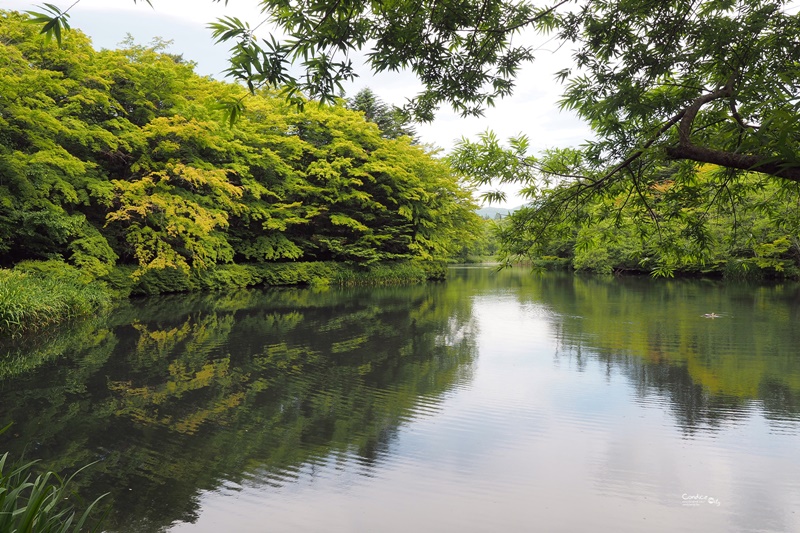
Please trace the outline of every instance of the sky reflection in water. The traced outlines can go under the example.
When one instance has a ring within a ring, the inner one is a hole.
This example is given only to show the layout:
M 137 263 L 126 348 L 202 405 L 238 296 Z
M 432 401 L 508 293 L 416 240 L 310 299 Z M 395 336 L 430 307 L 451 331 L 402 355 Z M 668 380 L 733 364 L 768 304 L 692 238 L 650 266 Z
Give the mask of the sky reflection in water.
M 376 470 L 360 480 L 355 459 L 323 466 L 320 473 L 305 472 L 293 486 L 267 495 L 260 486 L 248 487 L 235 497 L 242 528 L 258 531 L 260 526 L 252 517 L 263 517 L 279 530 L 398 531 L 582 531 L 595 529 L 623 531 L 800 531 L 797 503 L 800 499 L 800 468 L 797 412 L 782 412 L 775 421 L 767 421 L 760 398 L 727 398 L 724 390 L 717 400 L 702 385 L 694 384 L 679 353 L 650 365 L 633 348 L 628 355 L 601 356 L 590 340 L 601 332 L 568 327 L 586 318 L 575 301 L 567 299 L 569 315 L 565 317 L 544 301 L 534 301 L 499 282 L 469 295 L 477 328 L 477 358 L 471 382 L 450 392 L 435 413 L 428 413 L 404 425 Z M 230 495 L 206 494 L 205 510 L 198 525 L 224 524 L 230 517 Z M 699 314 L 681 318 L 700 329 L 732 327 L 723 321 L 707 325 Z M 605 328 L 644 322 L 649 317 L 633 315 L 602 323 Z M 699 292 L 716 304 L 722 287 L 713 285 Z M 701 396 L 698 403 L 681 406 L 679 398 Z M 791 382 L 796 384 L 798 363 L 795 359 Z M 670 339 L 678 353 L 681 339 Z M 753 357 L 745 351 L 731 357 Z M 728 322 L 737 311 L 728 308 Z
M 36 400 L 53 411 L 106 408 L 110 416 L 71 433 L 73 445 L 39 435 L 34 423 L 25 425 L 28 440 L 39 439 L 41 455 L 58 465 L 75 446 L 111 457 L 86 484 L 100 489 L 113 476 L 117 503 L 114 520 L 119 530 L 223 531 L 651 531 L 800 531 L 800 363 L 795 325 L 800 310 L 797 285 L 747 287 L 697 281 L 608 280 L 552 275 L 535 277 L 518 270 L 500 272 L 475 268 L 454 270 L 446 285 L 356 291 L 249 293 L 250 303 L 168 300 L 177 317 L 156 316 L 165 305 L 145 304 L 99 329 L 116 342 L 93 378 L 87 378 L 83 400 Z M 18 401 L 24 384 L 63 380 L 56 363 L 51 377 L 41 368 L 4 382 L 3 401 Z M 94 353 L 75 349 L 67 354 L 71 365 L 86 366 Z M 160 496 L 172 501 L 161 510 L 141 511 Z M 185 329 L 181 342 L 153 341 Z M 119 438 L 102 438 L 102 428 L 120 433 Z M 721 319 L 703 319 L 705 312 L 720 312 Z M 141 466 L 145 455 L 153 467 Z

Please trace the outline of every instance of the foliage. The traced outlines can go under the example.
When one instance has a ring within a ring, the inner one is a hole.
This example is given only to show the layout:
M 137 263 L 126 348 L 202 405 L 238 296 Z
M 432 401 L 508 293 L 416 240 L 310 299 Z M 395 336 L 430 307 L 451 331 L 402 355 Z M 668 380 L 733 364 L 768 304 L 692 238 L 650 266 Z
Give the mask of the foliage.
M 330 102 L 342 81 L 354 79 L 355 74 L 350 53 L 368 46 L 367 63 L 374 72 L 412 70 L 423 82 L 425 89 L 412 99 L 409 108 L 419 118 L 430 121 L 436 108 L 443 102 L 449 102 L 463 114 L 480 115 L 482 106 L 512 92 L 514 75 L 521 63 L 533 57 L 529 47 L 513 45 L 512 38 L 522 27 L 538 21 L 549 21 L 552 10 L 521 2 L 494 0 L 482 3 L 452 2 L 442 5 L 436 3 L 398 2 L 387 4 L 365 2 L 329 3 L 298 3 L 261 0 L 262 9 L 287 38 L 281 42 L 274 38 L 258 40 L 255 33 L 258 28 L 233 17 L 226 17 L 210 25 L 217 42 L 232 42 L 229 75 L 246 83 L 252 88 L 265 84 L 282 86 L 290 99 L 301 93 Z M 289 67 L 297 60 L 306 72 L 297 77 Z
M 387 138 L 396 138 L 407 135 L 416 141 L 416 134 L 409 118 L 399 107 L 386 105 L 370 88 L 364 88 L 353 97 L 347 99 L 347 108 L 363 112 L 366 119 L 378 125 L 382 135 Z
M 86 37 L 77 30 L 61 36 L 59 45 L 38 34 L 25 15 L 4 11 L 0 15 L 0 177 L 0 264 L 8 267 L 25 260 L 61 259 L 97 277 L 107 276 L 115 265 L 137 265 L 136 277 L 152 269 L 204 270 L 217 264 L 336 260 L 361 265 L 412 259 L 437 260 L 445 257 L 477 223 L 469 193 L 434 153 L 395 133 L 406 132 L 404 123 L 396 122 L 398 131 L 388 134 L 340 101 L 330 106 L 310 106 L 300 113 L 274 91 L 263 90 L 252 98 L 233 129 L 220 122 L 220 103 L 245 96 L 245 89 L 198 76 L 180 57 L 164 52 L 169 43 L 158 38 L 149 47 L 126 41 L 124 50 L 95 52 Z
M 512 139 L 506 147 L 490 132 L 486 132 L 477 142 L 462 140 L 449 158 L 451 165 L 464 174 L 476 176 L 481 183 L 519 182 L 530 203 L 510 216 L 500 228 L 501 254 L 507 260 L 538 260 L 544 257 L 568 259 L 573 268 L 604 273 L 631 270 L 670 276 L 677 272 L 701 274 L 795 277 L 800 273 L 799 219 L 800 191 L 798 184 L 778 182 L 762 173 L 739 173 L 711 165 L 695 168 L 693 164 L 675 163 L 653 169 L 645 182 L 617 182 L 596 187 L 576 178 L 575 168 L 585 167 L 585 153 L 572 149 L 550 150 L 538 157 L 529 156 L 527 138 Z M 489 192 L 489 199 L 502 198 L 502 194 Z
M 10 533 L 29 533 L 38 532 L 61 533 L 89 531 L 99 531 L 100 522 L 91 527 L 90 514 L 102 497 L 89 504 L 82 512 L 76 505 L 71 494 L 71 486 L 75 484 L 73 480 L 80 470 L 68 478 L 63 479 L 53 472 L 35 473 L 36 461 L 25 463 L 12 463 L 7 452 L 0 457 L 0 530 Z M 0 433 L 5 432 L 11 426 L 6 426 Z
M 575 67 L 560 70 L 556 77 L 566 84 L 561 105 L 588 121 L 595 134 L 582 150 L 551 151 L 540 160 L 522 159 L 534 168 L 518 173 L 517 155 L 527 150 L 522 137 L 510 157 L 484 147 L 494 162 L 475 165 L 485 172 L 466 174 L 480 181 L 523 182 L 545 225 L 562 223 L 575 214 L 592 217 L 590 204 L 622 196 L 638 223 L 659 219 L 648 193 L 663 182 L 665 171 L 685 210 L 679 234 L 687 236 L 695 260 L 709 254 L 705 210 L 725 199 L 731 207 L 750 198 L 766 181 L 746 174 L 757 170 L 791 193 L 800 176 L 799 96 L 800 18 L 787 0 L 678 0 L 654 6 L 645 0 L 562 1 L 538 8 L 524 2 L 493 0 L 489 2 L 395 2 L 389 5 L 362 2 L 299 4 L 261 0 L 264 11 L 288 37 L 283 42 L 256 39 L 256 28 L 230 16 L 211 25 L 217 40 L 234 43 L 229 74 L 247 83 L 252 91 L 264 84 L 281 86 L 291 102 L 302 103 L 301 92 L 330 102 L 339 83 L 354 76 L 349 52 L 369 47 L 368 64 L 376 72 L 410 67 L 425 87 L 406 110 L 427 121 L 441 103 L 448 102 L 465 115 L 482 113 L 483 107 L 512 92 L 518 67 L 533 59 L 533 48 L 516 44 L 512 38 L 526 28 L 553 33 L 553 39 L 574 49 Z M 45 33 L 59 31 L 55 13 L 37 15 L 39 24 L 50 24 Z M 720 170 L 697 181 L 698 163 L 716 165 Z M 298 79 L 287 67 L 301 58 L 307 77 Z M 672 273 L 674 259 L 666 259 L 655 271 Z M 554 192 L 535 193 L 540 188 L 549 189 L 553 179 L 560 183 Z M 595 257 L 585 264 L 605 263 L 603 257 Z M 649 234 L 649 228 L 636 228 L 640 234 Z
M 103 284 L 96 282 L 89 282 L 86 277 L 74 268 L 60 262 L 48 262 L 43 264 L 29 263 L 22 263 L 12 270 L 0 269 L 0 334 L 14 334 L 42 329 L 50 325 L 93 313 L 101 309 L 111 307 L 111 296 Z
M 561 103 L 589 121 L 597 136 L 585 150 L 592 174 L 583 175 L 584 180 L 603 187 L 619 180 L 643 180 L 642 171 L 663 164 L 665 157 L 714 164 L 737 170 L 756 170 L 790 180 L 800 180 L 797 130 L 798 67 L 800 15 L 791 13 L 790 0 L 678 0 L 654 6 L 647 0 L 589 1 L 562 0 L 540 7 L 517 0 L 414 2 L 403 0 L 387 4 L 358 1 L 331 4 L 258 0 L 267 18 L 256 26 L 229 16 L 210 25 L 216 40 L 232 43 L 229 75 L 247 84 L 252 92 L 266 84 L 283 88 L 289 100 L 302 105 L 302 93 L 331 103 L 342 82 L 356 77 L 350 54 L 367 47 L 367 65 L 375 72 L 411 69 L 423 84 L 423 91 L 408 104 L 418 118 L 430 120 L 439 104 L 447 102 L 466 115 L 478 115 L 497 98 L 511 94 L 519 66 L 534 59 L 534 46 L 520 45 L 512 38 L 526 29 L 555 34 L 553 38 L 574 48 L 575 67 L 561 69 L 557 78 L 568 83 Z M 48 3 L 48 13 L 33 13 L 44 34 L 59 36 L 67 15 Z M 286 39 L 257 39 L 256 32 L 268 20 Z M 305 73 L 298 76 L 289 68 L 294 61 L 301 62 Z M 229 107 L 231 117 L 241 112 L 241 99 Z
M 491 261 L 498 252 L 500 244 L 499 239 L 499 234 L 504 222 L 501 218 L 496 220 L 482 219 L 480 226 L 470 237 L 463 240 L 459 249 L 449 258 L 452 262 L 459 263 L 471 263 Z
M 445 257 L 475 222 L 470 197 L 442 162 L 407 138 L 385 139 L 375 125 L 340 105 L 295 112 L 277 95 L 265 91 L 253 100 L 234 130 L 220 123 L 218 102 L 245 94 L 241 88 L 194 75 L 191 66 L 163 50 L 169 44 L 158 40 L 148 47 L 128 42 L 124 50 L 95 52 L 80 31 L 73 31 L 57 45 L 38 35 L 24 15 L 0 12 L 0 235 L 0 265 L 16 269 L 0 271 L 0 319 L 4 333 L 28 331 L 102 309 L 111 301 L 110 290 L 92 279 L 105 279 L 121 294 L 151 294 L 169 291 L 335 280 L 340 275 L 334 266 L 320 269 L 313 261 L 344 261 L 357 268 L 386 261 L 435 260 Z M 299 259 L 312 262 L 309 266 L 267 266 Z M 254 266 L 234 266 L 234 261 Z
M 797 58 L 800 54 L 800 16 L 783 0 L 738 0 L 674 1 L 654 9 L 645 1 L 594 2 L 561 18 L 560 37 L 575 44 L 576 72 L 565 69 L 559 76 L 569 80 L 561 105 L 574 110 L 590 123 L 598 138 L 588 144 L 585 153 L 593 181 L 606 180 L 605 187 L 620 179 L 642 182 L 642 188 L 648 185 L 653 170 L 663 165 L 666 159 L 692 161 L 717 165 L 733 170 L 755 170 L 791 181 L 800 181 L 800 136 L 796 127 L 800 111 L 796 103 L 799 91 Z M 674 178 L 679 186 L 691 186 L 691 172 L 677 172 Z M 718 183 L 721 188 L 728 180 L 722 176 Z M 612 169 L 609 161 L 621 162 Z

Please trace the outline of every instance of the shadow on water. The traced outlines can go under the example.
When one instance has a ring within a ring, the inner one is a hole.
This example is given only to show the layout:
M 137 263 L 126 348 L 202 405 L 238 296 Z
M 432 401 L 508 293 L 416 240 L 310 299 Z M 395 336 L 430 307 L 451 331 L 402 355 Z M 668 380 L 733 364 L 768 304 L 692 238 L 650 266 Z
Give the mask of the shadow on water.
M 167 296 L 131 302 L 109 318 L 86 321 L 63 333 L 6 347 L 0 393 L 3 423 L 12 419 L 16 423 L 0 444 L 14 453 L 43 459 L 43 467 L 63 472 L 100 460 L 78 478 L 81 492 L 91 497 L 109 490 L 114 501 L 109 526 L 120 531 L 156 531 L 176 521 L 192 521 L 198 515 L 198 495 L 203 491 L 250 482 L 279 486 L 294 479 L 301 468 L 339 456 L 355 457 L 365 476 L 387 455 L 400 425 L 435 409 L 446 393 L 469 382 L 475 353 L 469 301 L 442 283 L 423 286 L 356 290 L 248 290 L 225 294 Z

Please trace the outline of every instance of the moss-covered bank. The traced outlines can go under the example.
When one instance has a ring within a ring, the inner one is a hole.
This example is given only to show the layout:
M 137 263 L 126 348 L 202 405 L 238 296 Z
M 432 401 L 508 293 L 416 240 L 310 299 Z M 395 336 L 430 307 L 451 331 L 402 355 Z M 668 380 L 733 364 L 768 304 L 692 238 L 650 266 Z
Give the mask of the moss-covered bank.
M 135 296 L 260 286 L 323 285 L 351 286 L 414 283 L 444 279 L 446 272 L 445 264 L 431 262 L 409 261 L 376 264 L 368 268 L 333 262 L 307 262 L 242 265 L 220 265 L 202 270 L 186 270 L 171 268 L 159 270 L 149 269 L 142 273 L 133 266 L 120 266 L 101 278 L 94 278 L 78 269 L 60 261 L 30 261 L 20 263 L 12 269 L 0 269 L 0 337 L 31 332 L 62 322 L 107 309 L 117 300 Z

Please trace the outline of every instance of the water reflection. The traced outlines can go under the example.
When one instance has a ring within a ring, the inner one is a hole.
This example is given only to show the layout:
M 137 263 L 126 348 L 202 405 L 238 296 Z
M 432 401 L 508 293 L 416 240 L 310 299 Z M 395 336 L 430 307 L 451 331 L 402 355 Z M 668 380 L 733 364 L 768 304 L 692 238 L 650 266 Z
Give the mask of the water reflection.
M 105 321 L 88 322 L 57 338 L 10 348 L 15 365 L 9 365 L 2 386 L 3 420 L 15 420 L 14 432 L 1 443 L 13 452 L 43 458 L 45 466 L 62 471 L 100 459 L 80 480 L 87 495 L 110 491 L 115 502 L 110 526 L 121 531 L 155 531 L 176 521 L 192 522 L 198 514 L 198 492 L 250 482 L 278 486 L 297 480 L 298 472 L 336 457 L 356 457 L 363 475 L 368 475 L 388 452 L 401 424 L 435 410 L 444 393 L 469 381 L 474 357 L 474 327 L 467 302 L 452 295 L 444 284 L 356 291 L 275 290 L 153 298 L 133 303 Z M 24 355 L 27 368 L 14 355 Z
M 122 531 L 290 531 L 529 530 L 588 530 L 603 524 L 616 531 L 665 530 L 793 530 L 800 522 L 790 505 L 800 497 L 800 462 L 796 453 L 800 432 L 800 333 L 793 328 L 800 310 L 798 285 L 740 286 L 712 282 L 585 278 L 562 275 L 531 276 L 526 270 L 456 269 L 446 284 L 346 291 L 276 290 L 165 297 L 132 302 L 114 315 L 76 325 L 75 329 L 11 346 L 0 365 L 0 421 L 15 420 L 14 434 L 0 436 L 0 446 L 45 459 L 45 466 L 63 471 L 100 459 L 80 480 L 85 494 L 113 493 L 112 528 Z M 683 496 L 706 496 L 704 511 L 688 507 Z M 722 318 L 703 318 L 712 311 Z
M 612 279 L 560 276 L 545 283 L 528 285 L 519 297 L 543 301 L 559 316 L 553 323 L 560 353 L 583 364 L 587 355 L 628 376 L 641 398 L 654 394 L 666 397 L 679 425 L 690 435 L 699 428 L 713 428 L 746 416 L 755 401 L 768 419 L 777 421 L 784 427 L 787 420 L 800 420 L 800 351 L 800 330 L 794 327 L 800 317 L 800 291 L 797 284 L 754 286 L 695 280 L 653 281 L 638 278 Z M 721 318 L 707 319 L 703 314 L 717 311 Z

